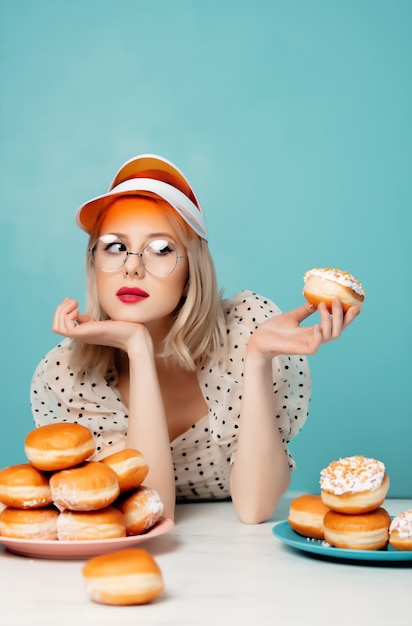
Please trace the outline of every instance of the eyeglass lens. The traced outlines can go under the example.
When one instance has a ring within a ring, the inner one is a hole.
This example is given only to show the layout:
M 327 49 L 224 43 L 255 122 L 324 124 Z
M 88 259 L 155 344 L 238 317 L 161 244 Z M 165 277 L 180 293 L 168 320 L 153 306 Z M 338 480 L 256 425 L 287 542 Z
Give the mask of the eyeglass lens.
M 103 235 L 97 240 L 92 248 L 92 257 L 95 267 L 104 272 L 114 272 L 120 270 L 127 261 L 129 256 L 139 256 L 146 271 L 157 277 L 164 277 L 168 275 L 175 269 L 178 257 L 175 244 L 165 239 L 156 239 L 147 243 L 141 253 L 130 252 L 127 248 L 126 244 L 116 236 L 110 235 Z

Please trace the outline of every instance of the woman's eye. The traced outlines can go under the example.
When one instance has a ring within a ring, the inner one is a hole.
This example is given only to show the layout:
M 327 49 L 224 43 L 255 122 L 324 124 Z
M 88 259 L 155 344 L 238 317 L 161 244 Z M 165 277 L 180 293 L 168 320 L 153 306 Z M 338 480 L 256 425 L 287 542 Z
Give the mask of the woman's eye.
M 119 254 L 124 253 L 127 249 L 125 245 L 121 242 L 114 242 L 105 246 L 104 250 L 110 254 Z
M 149 243 L 146 248 L 147 252 L 152 254 L 159 255 L 166 255 L 175 252 L 175 246 L 170 242 L 166 240 L 156 240 Z

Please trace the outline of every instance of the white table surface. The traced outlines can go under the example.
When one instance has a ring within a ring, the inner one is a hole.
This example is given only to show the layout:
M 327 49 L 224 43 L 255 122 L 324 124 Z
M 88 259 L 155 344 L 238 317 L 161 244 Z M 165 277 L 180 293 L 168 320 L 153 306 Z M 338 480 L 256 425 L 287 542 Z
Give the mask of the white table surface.
M 176 625 L 180 626 L 249 624 L 253 626 L 270 625 L 385 626 L 410 626 L 412 622 L 412 563 L 345 562 L 321 559 L 287 546 L 272 534 L 274 524 L 287 518 L 290 498 L 298 494 L 290 494 L 283 500 L 272 520 L 260 525 L 245 525 L 239 522 L 230 502 L 180 505 L 177 510 L 175 527 L 167 534 L 139 544 L 153 554 L 163 573 L 166 591 L 150 605 L 118 607 L 96 604 L 86 597 L 81 571 L 84 561 L 37 559 L 15 555 L 0 547 L 0 626 L 67 626 Z M 412 500 L 387 500 L 384 505 L 391 515 L 412 507 Z

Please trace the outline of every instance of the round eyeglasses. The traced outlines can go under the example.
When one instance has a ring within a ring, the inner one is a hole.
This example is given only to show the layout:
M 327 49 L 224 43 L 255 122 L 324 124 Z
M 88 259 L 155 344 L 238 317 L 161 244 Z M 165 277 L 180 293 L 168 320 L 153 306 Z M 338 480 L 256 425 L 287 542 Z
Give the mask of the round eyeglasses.
M 89 249 L 94 266 L 101 271 L 106 272 L 115 272 L 120 270 L 126 263 L 129 256 L 139 256 L 144 270 L 155 277 L 162 278 L 171 274 L 177 266 L 177 262 L 179 258 L 187 258 L 177 254 L 176 245 L 172 242 L 166 239 L 161 238 L 152 240 L 147 243 L 141 252 L 137 253 L 129 251 L 125 243 L 115 235 L 107 234 L 99 237 Z

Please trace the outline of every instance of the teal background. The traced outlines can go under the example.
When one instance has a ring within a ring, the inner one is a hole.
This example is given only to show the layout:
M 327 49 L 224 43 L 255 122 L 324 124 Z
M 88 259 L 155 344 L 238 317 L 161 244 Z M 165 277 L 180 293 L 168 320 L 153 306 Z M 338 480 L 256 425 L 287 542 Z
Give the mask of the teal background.
M 390 496 L 412 497 L 411 319 L 411 115 L 412 3 L 408 0 L 264 0 L 246 1 L 198 0 L 0 0 L 0 200 L 2 288 L 1 293 L 1 466 L 24 461 L 24 437 L 33 427 L 29 403 L 29 383 L 38 360 L 60 340 L 50 331 L 54 308 L 66 294 L 84 301 L 83 265 L 86 236 L 73 225 L 77 205 L 106 190 L 120 164 L 138 153 L 156 152 L 174 161 L 189 177 L 205 210 L 220 285 L 228 296 L 239 289 L 250 288 L 272 298 L 283 310 L 300 305 L 303 272 L 313 266 L 334 266 L 354 273 L 368 290 L 362 314 L 338 342 L 326 346 L 310 360 L 314 387 L 309 420 L 291 448 L 297 462 L 291 489 L 317 491 L 320 469 L 338 457 L 361 453 L 384 461 L 391 478 Z

